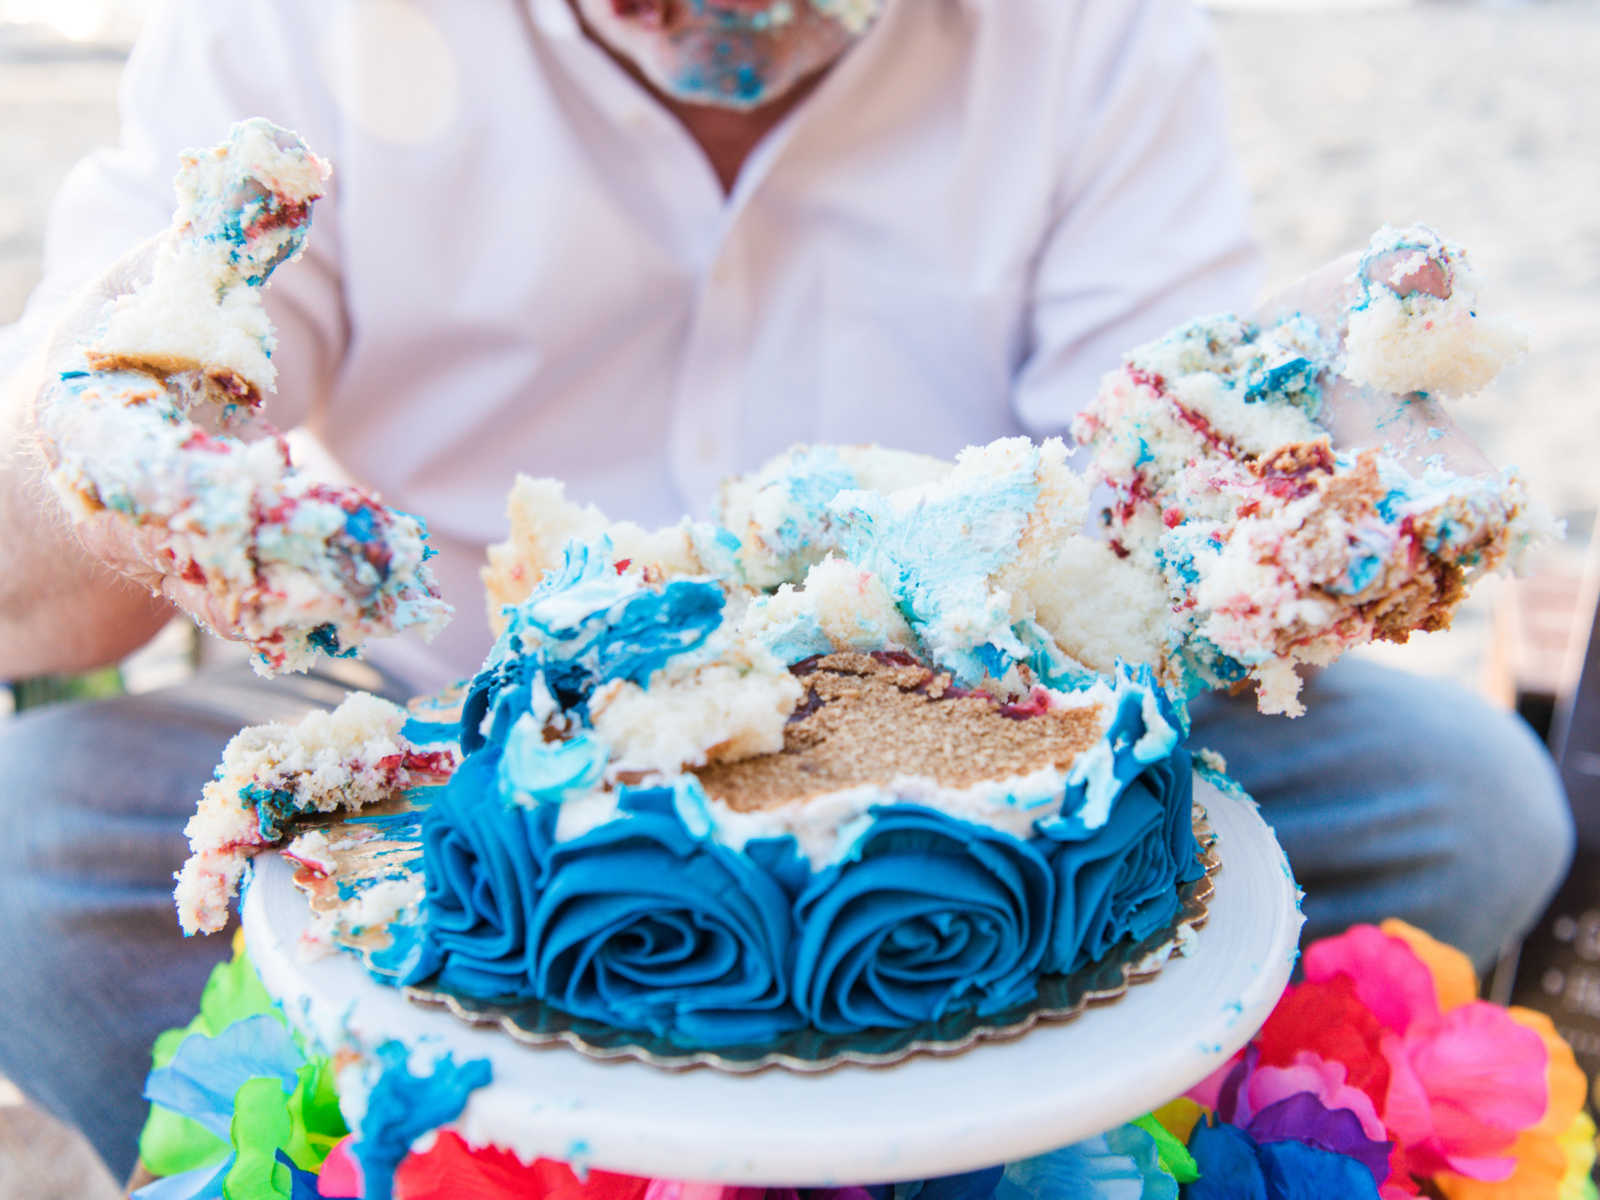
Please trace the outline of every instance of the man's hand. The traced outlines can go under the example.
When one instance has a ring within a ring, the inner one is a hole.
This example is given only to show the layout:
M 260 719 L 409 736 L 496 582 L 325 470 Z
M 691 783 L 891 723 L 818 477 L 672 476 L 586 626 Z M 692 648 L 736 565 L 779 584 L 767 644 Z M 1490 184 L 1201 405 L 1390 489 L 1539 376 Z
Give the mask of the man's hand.
M 1460 250 L 1420 227 L 1412 232 L 1382 231 L 1368 249 L 1343 256 L 1271 297 L 1256 315 L 1263 327 L 1297 311 L 1313 320 L 1332 345 L 1339 372 L 1326 377 L 1319 422 L 1329 430 L 1337 450 L 1381 449 L 1418 475 L 1433 461 L 1460 475 L 1494 475 L 1495 469 L 1480 449 L 1456 424 L 1439 398 L 1486 383 L 1505 361 L 1520 351 L 1520 336 L 1493 321 L 1482 319 L 1476 311 L 1476 283 Z M 1371 359 L 1386 352 L 1380 341 L 1385 335 L 1410 346 L 1438 342 L 1440 358 L 1465 359 L 1447 340 L 1459 334 L 1473 351 L 1489 348 L 1473 373 L 1465 377 L 1426 371 L 1427 361 L 1377 373 L 1371 370 Z M 1386 320 L 1391 329 L 1373 328 Z M 1400 392 L 1398 381 L 1412 386 Z
M 298 253 L 330 169 L 294 135 L 258 118 L 235 125 L 223 145 L 183 155 L 172 230 L 126 257 L 75 304 L 50 341 L 38 382 L 22 412 L 22 429 L 36 440 L 48 469 L 41 472 L 79 528 L 77 543 L 89 558 L 180 607 L 213 632 L 248 644 L 262 673 L 306 669 L 321 654 L 348 656 L 367 639 L 415 626 L 428 635 L 450 615 L 432 583 L 424 526 L 358 490 L 318 481 L 295 469 L 285 439 L 250 419 L 260 398 L 274 387 L 273 334 L 260 294 L 273 271 Z M 246 440 L 246 425 L 269 436 Z

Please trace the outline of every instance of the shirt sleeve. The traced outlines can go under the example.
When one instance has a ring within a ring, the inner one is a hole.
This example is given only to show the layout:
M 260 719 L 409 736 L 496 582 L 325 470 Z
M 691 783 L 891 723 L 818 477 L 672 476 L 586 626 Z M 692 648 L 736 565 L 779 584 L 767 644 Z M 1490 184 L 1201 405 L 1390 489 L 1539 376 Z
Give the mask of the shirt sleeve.
M 1226 109 L 1211 33 L 1203 17 L 1185 0 L 1124 0 L 1084 4 L 1070 44 L 1081 49 L 1067 60 L 1056 216 L 1036 259 L 1027 350 L 1013 390 L 1013 408 L 1024 427 L 1038 436 L 1062 432 L 1127 350 L 1194 316 L 1248 307 L 1259 284 L 1259 257 L 1250 231 L 1247 194 L 1229 145 Z
M 12 370 L 44 340 L 64 303 L 136 244 L 166 227 L 175 204 L 172 185 L 181 150 L 220 143 L 233 121 L 259 115 L 300 132 L 324 156 L 335 151 L 332 105 L 316 73 L 314 37 L 293 4 L 219 4 L 211 0 L 170 0 L 153 11 L 126 65 L 119 92 L 120 140 L 117 146 L 92 153 L 70 171 L 51 206 L 45 235 L 42 276 L 16 325 L 0 331 L 0 377 Z M 266 306 L 277 331 L 278 391 L 266 401 L 267 418 L 283 429 L 301 423 L 326 400 L 349 335 L 341 298 L 335 191 L 319 204 L 304 256 L 276 273 L 266 291 Z

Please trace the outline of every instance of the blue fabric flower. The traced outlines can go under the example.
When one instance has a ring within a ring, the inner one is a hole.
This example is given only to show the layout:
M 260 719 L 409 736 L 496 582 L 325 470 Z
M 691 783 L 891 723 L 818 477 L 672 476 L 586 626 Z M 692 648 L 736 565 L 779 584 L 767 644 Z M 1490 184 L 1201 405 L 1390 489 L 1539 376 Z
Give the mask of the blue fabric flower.
M 406 946 L 409 961 L 396 970 L 402 982 L 415 983 L 434 976 L 443 988 L 483 999 L 531 995 L 532 966 L 528 942 L 533 907 L 554 837 L 556 806 L 528 807 L 501 799 L 497 789 L 499 754 L 491 747 L 468 758 L 445 787 L 436 789 L 420 823 L 426 886 L 421 929 L 414 946 Z
M 619 800 L 624 816 L 551 849 L 549 875 L 530 919 L 528 934 L 533 993 L 567 1012 L 629 1030 L 644 1030 L 684 1045 L 725 1046 L 767 1040 L 800 1024 L 789 998 L 786 967 L 791 941 L 791 901 L 773 877 L 745 855 L 691 835 L 674 808 L 674 793 L 668 788 L 623 788 Z
M 795 906 L 799 926 L 795 970 L 796 1001 L 812 1026 L 840 1034 L 868 1027 L 905 1027 L 936 1020 L 952 1012 L 973 1009 L 986 1016 L 1025 1002 L 1034 996 L 1054 898 L 1054 880 L 1040 852 L 1016 838 L 918 806 L 875 807 L 872 822 L 844 860 L 816 874 Z
M 1178 1200 L 1178 1182 L 1162 1167 L 1155 1138 L 1135 1125 L 1125 1125 L 1045 1155 L 1007 1165 L 993 1200 L 1050 1200 L 1079 1196 L 1107 1200 Z
M 145 1099 L 190 1118 L 221 1139 L 227 1140 L 237 1091 L 250 1078 L 277 1077 L 287 1095 L 295 1089 L 305 1057 L 281 1021 L 263 1013 L 233 1023 L 214 1038 L 197 1033 L 185 1039 L 167 1065 L 149 1073 L 144 1091 Z
M 262 1013 L 236 1021 L 214 1036 L 197 1033 L 185 1038 L 167 1065 L 150 1072 L 143 1093 L 149 1101 L 193 1120 L 230 1147 L 236 1096 L 244 1085 L 257 1078 L 275 1081 L 287 1097 L 296 1088 L 305 1057 L 279 1018 Z M 134 1193 L 139 1200 L 221 1200 L 225 1182 L 237 1159 L 232 1149 L 220 1160 L 155 1181 Z
M 1178 1200 L 1178 1183 L 1161 1165 L 1156 1142 L 1150 1134 L 1134 1125 L 1124 1125 L 1103 1134 L 1033 1158 L 958 1175 L 891 1185 L 887 1200 Z
M 1369 1169 L 1356 1159 L 1296 1141 L 1284 1141 L 1261 1145 L 1236 1126 L 1205 1121 L 1196 1126 L 1187 1146 L 1197 1162 L 1201 1178 L 1182 1187 L 1182 1200 L 1323 1200 L 1328 1197 L 1339 1197 L 1343 1200 L 1378 1200 L 1378 1187 Z

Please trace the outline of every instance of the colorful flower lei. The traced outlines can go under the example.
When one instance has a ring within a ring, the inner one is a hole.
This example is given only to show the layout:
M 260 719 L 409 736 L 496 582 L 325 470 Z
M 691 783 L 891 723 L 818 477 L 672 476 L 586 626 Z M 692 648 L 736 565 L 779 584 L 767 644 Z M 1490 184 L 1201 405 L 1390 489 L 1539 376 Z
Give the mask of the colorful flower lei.
M 146 1165 L 168 1177 L 135 1193 L 136 1200 L 317 1200 L 320 1196 L 380 1200 L 892 1200 L 1293 1200 L 1306 1195 L 1393 1199 L 1427 1195 L 1452 1200 L 1600 1200 L 1590 1176 L 1596 1157 L 1596 1127 L 1583 1106 L 1588 1084 L 1570 1049 L 1543 1014 L 1480 1001 L 1470 963 L 1459 952 L 1396 920 L 1315 943 L 1304 954 L 1302 981 L 1291 986 L 1253 1040 L 1207 1080 L 1146 1118 L 1034 1159 L 938 1179 L 845 1188 L 752 1188 L 579 1171 L 548 1159 L 526 1164 L 505 1150 L 472 1147 L 451 1131 L 421 1141 L 368 1179 L 375 1157 L 345 1130 L 333 1101 L 328 1060 L 308 1054 L 291 1038 L 241 954 L 216 970 L 195 1022 L 158 1040 L 148 1094 L 155 1103 L 140 1146 Z

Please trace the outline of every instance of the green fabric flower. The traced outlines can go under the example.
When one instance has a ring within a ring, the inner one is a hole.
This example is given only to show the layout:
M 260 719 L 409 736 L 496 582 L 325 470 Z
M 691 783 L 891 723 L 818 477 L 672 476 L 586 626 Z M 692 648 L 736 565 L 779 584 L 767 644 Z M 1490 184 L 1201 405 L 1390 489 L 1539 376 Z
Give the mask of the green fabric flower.
M 295 1090 L 285 1097 L 278 1080 L 250 1080 L 253 1109 L 259 1116 L 269 1084 L 276 1097 L 274 1108 L 259 1129 L 235 1119 L 231 1145 L 187 1115 L 153 1103 L 139 1140 L 141 1162 L 156 1176 L 171 1176 L 205 1166 L 219 1166 L 234 1152 L 239 1158 L 226 1177 L 239 1196 L 278 1195 L 274 1192 L 246 1192 L 245 1178 L 253 1171 L 265 1187 L 286 1173 L 273 1157 L 280 1147 L 300 1169 L 316 1172 L 334 1144 L 348 1132 L 339 1109 L 331 1064 L 325 1056 L 310 1056 L 298 1070 Z M 198 1015 L 185 1027 L 166 1031 L 155 1039 L 151 1065 L 156 1071 L 169 1066 L 183 1041 L 196 1034 L 215 1039 L 239 1021 L 266 1014 L 294 1033 L 262 985 L 237 935 L 233 958 L 215 967 L 204 989 Z

